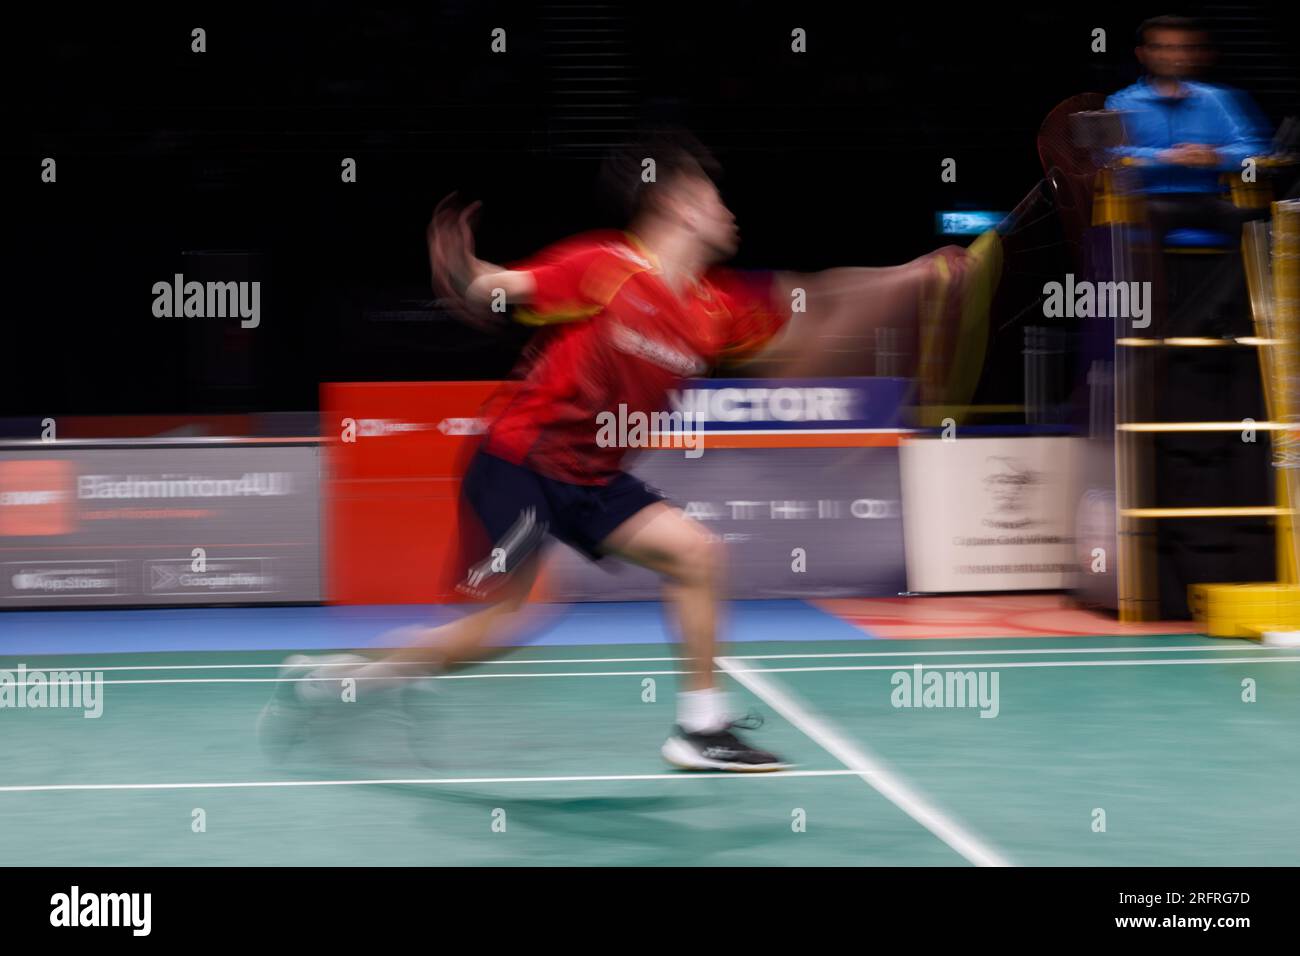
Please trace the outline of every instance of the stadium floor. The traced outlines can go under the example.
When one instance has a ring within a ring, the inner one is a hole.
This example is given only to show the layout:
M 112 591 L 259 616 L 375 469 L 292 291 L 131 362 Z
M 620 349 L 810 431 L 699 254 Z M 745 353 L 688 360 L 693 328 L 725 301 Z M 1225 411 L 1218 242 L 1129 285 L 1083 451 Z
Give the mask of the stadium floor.
M 1294 865 L 1300 862 L 1300 826 L 1293 808 L 1300 782 L 1300 654 L 1191 634 L 881 639 L 862 621 L 851 622 L 802 601 L 733 604 L 728 656 L 719 660 L 739 707 L 767 717 L 755 739 L 798 764 L 791 772 L 743 776 L 678 773 L 663 765 L 657 751 L 672 722 L 679 662 L 666 642 L 656 604 L 582 605 L 556 617 L 534 645 L 435 681 L 427 692 L 325 708 L 289 761 L 274 765 L 260 750 L 253 727 L 286 651 L 330 646 L 368 647 L 414 609 L 291 608 L 11 613 L 0 615 L 0 669 L 103 670 L 104 714 L 93 720 L 74 709 L 0 709 L 0 811 L 6 823 L 4 863 L 32 865 L 472 865 Z M 919 663 L 929 670 L 997 675 L 996 707 L 895 707 L 896 684 Z M 1242 701 L 1246 679 L 1254 682 L 1255 702 Z

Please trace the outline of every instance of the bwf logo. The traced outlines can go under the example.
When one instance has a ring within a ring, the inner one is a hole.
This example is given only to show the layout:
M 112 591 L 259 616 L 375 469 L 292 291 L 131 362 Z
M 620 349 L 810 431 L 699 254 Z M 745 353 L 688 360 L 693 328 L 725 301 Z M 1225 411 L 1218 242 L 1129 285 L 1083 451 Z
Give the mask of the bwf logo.
M 131 927 L 134 936 L 148 936 L 151 931 L 151 893 L 82 893 L 75 884 L 68 893 L 56 893 L 51 898 L 50 925 L 56 927 Z
M 161 281 L 154 284 L 152 290 L 154 295 L 153 316 L 160 318 L 175 318 L 182 317 L 215 318 L 240 317 L 242 328 L 257 328 L 260 323 L 260 281 L 216 282 L 185 281 L 182 273 L 176 273 L 171 283 Z

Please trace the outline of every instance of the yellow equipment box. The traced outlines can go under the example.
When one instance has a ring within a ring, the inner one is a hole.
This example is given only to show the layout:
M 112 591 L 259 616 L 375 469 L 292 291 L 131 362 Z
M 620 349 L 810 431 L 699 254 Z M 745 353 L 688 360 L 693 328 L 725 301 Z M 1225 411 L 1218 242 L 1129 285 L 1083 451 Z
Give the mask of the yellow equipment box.
M 1205 625 L 1207 635 L 1215 637 L 1259 638 L 1264 630 L 1300 629 L 1300 585 L 1272 583 L 1252 584 L 1197 584 L 1189 586 L 1189 605 L 1194 618 Z

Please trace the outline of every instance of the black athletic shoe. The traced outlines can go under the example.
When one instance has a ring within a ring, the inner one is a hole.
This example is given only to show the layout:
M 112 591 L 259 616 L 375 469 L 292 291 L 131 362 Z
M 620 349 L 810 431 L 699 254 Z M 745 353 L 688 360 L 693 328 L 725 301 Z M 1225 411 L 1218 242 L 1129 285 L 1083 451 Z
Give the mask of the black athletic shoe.
M 739 772 L 767 772 L 788 769 L 789 765 L 773 754 L 750 746 L 734 733 L 734 729 L 752 730 L 762 725 L 761 717 L 753 715 L 737 721 L 732 721 L 719 731 L 708 733 L 689 733 L 678 725 L 660 751 L 667 762 L 681 769 Z

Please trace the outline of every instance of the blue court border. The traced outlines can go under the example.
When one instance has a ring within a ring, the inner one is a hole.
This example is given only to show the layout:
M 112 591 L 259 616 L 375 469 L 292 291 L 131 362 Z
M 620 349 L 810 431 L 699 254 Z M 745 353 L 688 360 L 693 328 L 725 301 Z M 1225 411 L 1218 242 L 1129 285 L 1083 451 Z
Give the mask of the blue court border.
M 471 606 L 427 605 L 327 606 L 10 611 L 0 615 L 0 656 L 201 651 L 348 649 L 385 646 L 384 636 L 394 628 L 414 624 L 439 624 L 466 612 Z M 526 644 L 533 646 L 672 644 L 659 602 L 601 602 L 542 606 L 548 619 Z M 865 640 L 873 637 L 857 627 L 802 600 L 730 601 L 724 635 L 726 641 L 781 642 Z

